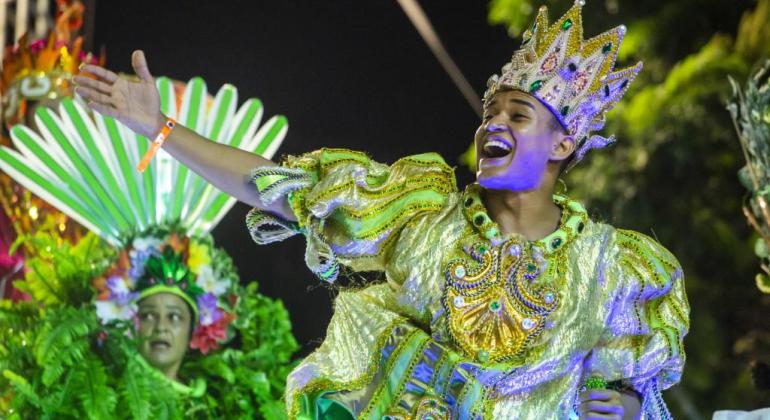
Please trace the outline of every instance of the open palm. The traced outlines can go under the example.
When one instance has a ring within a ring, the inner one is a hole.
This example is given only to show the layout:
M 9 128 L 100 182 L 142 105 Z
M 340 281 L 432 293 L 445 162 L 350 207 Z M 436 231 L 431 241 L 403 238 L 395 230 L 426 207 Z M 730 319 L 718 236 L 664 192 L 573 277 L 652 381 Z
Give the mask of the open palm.
M 147 137 L 153 137 L 159 132 L 165 120 L 160 110 L 160 97 L 154 80 L 149 71 L 143 51 L 135 51 L 132 56 L 132 66 L 139 79 L 133 80 L 96 65 L 85 65 L 80 71 L 94 75 L 96 79 L 80 76 L 75 76 L 76 93 L 85 99 L 90 107 L 97 112 L 113 117 L 135 132 Z

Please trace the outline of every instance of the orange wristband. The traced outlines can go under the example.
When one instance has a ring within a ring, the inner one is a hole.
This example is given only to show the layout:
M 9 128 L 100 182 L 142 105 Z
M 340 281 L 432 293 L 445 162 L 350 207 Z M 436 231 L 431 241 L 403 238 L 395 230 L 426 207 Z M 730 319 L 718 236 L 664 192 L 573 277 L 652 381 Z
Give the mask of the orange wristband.
M 169 117 L 159 133 L 158 134 L 153 141 L 150 147 L 142 158 L 137 167 L 137 169 L 140 173 L 144 171 L 151 161 L 154 156 L 161 147 L 176 124 L 175 120 Z

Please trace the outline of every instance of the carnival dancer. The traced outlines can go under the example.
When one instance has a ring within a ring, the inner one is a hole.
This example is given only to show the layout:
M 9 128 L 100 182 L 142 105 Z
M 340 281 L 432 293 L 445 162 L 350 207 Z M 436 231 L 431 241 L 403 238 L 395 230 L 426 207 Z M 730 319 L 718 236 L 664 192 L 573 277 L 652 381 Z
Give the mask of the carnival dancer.
M 17 287 L 31 295 L 31 302 L 2 303 L 0 317 L 7 321 L 8 335 L 0 355 L 0 416 L 18 410 L 32 417 L 147 418 L 179 418 L 183 416 L 265 418 L 274 419 L 286 417 L 274 382 L 281 383 L 296 347 L 283 305 L 258 294 L 256 284 L 241 286 L 231 258 L 214 244 L 209 233 L 236 202 L 166 155 L 142 162 L 148 144 L 114 119 L 91 112 L 76 98 L 62 98 L 56 110 L 41 106 L 34 111 L 36 130 L 20 123 L 9 130 L 15 149 L 0 145 L 0 170 L 92 233 L 74 244 L 61 240 L 58 230 L 52 236 L 32 235 L 24 240 L 31 269 Z M 285 116 L 275 116 L 262 123 L 263 107 L 258 99 L 250 98 L 238 108 L 238 90 L 226 84 L 211 98 L 202 79 L 194 78 L 181 87 L 165 77 L 157 79 L 158 108 L 205 136 L 249 155 L 258 150 L 272 157 L 289 129 Z M 216 351 L 239 335 L 240 348 Z M 269 336 L 256 334 L 259 324 L 274 326 Z M 180 373 L 189 359 L 196 368 Z
M 688 307 L 680 265 L 664 247 L 648 236 L 592 221 L 580 203 L 553 191 L 561 172 L 581 161 L 589 150 L 603 148 L 615 140 L 590 133 L 603 128 L 604 114 L 617 103 L 641 68 L 641 64 L 615 71 L 614 65 L 625 30 L 622 26 L 584 41 L 579 1 L 559 19 L 550 24 L 544 6 L 501 75 L 491 77 L 484 98 L 484 116 L 474 138 L 478 159 L 477 182 L 458 192 L 452 168 L 433 152 L 406 157 L 388 166 L 371 161 L 367 154 L 339 149 L 325 149 L 286 159 L 279 165 L 259 156 L 217 144 L 179 124 L 170 132 L 161 128 L 174 123 L 158 109 L 159 97 L 142 51 L 135 52 L 131 61 L 140 80 L 135 82 L 95 65 L 83 67 L 98 79 L 77 78 L 77 91 L 96 111 L 114 117 L 145 137 L 157 136 L 166 151 L 222 190 L 255 207 L 246 220 L 253 239 L 261 245 L 301 233 L 307 237 L 306 265 L 324 281 L 334 282 L 341 269 L 384 272 L 385 281 L 356 291 L 340 290 L 325 341 L 289 375 L 285 400 L 292 418 L 570 418 L 670 417 L 660 392 L 679 381 L 685 358 L 681 341 L 688 328 Z

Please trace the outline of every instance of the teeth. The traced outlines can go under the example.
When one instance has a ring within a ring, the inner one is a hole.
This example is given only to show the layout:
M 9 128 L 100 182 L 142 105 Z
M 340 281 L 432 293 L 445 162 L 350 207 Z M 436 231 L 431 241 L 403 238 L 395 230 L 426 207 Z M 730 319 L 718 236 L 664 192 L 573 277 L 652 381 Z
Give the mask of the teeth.
M 506 152 L 511 151 L 511 147 L 506 143 L 502 141 L 491 139 L 493 140 L 488 140 L 484 145 L 485 150 L 486 149 L 492 147 L 496 147 L 503 150 L 508 151 Z

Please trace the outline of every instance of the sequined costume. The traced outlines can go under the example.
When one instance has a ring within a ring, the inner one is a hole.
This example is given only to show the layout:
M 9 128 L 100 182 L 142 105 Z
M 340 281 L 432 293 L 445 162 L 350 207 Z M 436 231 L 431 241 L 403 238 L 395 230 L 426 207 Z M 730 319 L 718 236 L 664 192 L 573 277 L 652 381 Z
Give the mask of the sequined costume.
M 640 395 L 645 418 L 666 418 L 668 414 L 660 392 L 679 380 L 685 360 L 681 341 L 688 328 L 688 308 L 680 265 L 668 251 L 647 236 L 591 221 L 580 203 L 559 195 L 553 198 L 562 211 L 559 229 L 535 243 L 516 235 L 503 236 L 485 211 L 476 183 L 458 192 L 453 170 L 436 154 L 410 156 L 387 166 L 372 161 L 364 154 L 340 149 L 325 149 L 285 160 L 281 167 L 256 168 L 253 180 L 265 204 L 287 196 L 299 223 L 291 223 L 254 209 L 246 222 L 256 243 L 277 241 L 301 232 L 307 237 L 306 263 L 320 278 L 332 281 L 341 265 L 355 271 L 381 271 L 385 281 L 359 290 L 340 290 L 325 341 L 292 372 L 288 379 L 286 399 L 292 418 L 438 418 L 568 418 L 574 409 L 579 388 L 590 375 L 628 387 Z

